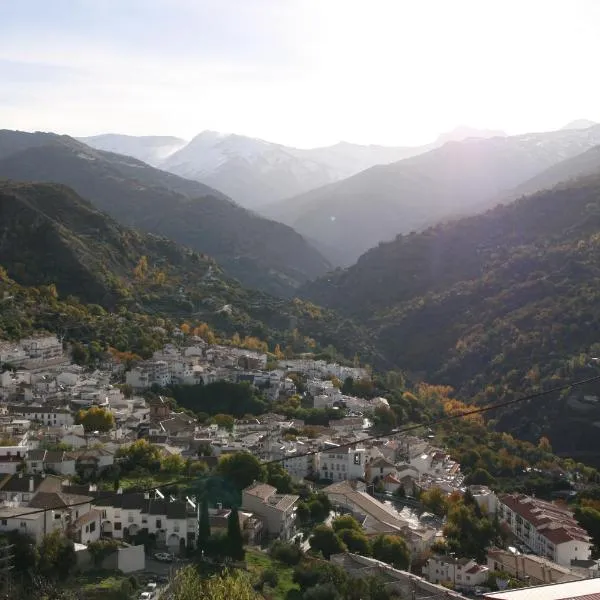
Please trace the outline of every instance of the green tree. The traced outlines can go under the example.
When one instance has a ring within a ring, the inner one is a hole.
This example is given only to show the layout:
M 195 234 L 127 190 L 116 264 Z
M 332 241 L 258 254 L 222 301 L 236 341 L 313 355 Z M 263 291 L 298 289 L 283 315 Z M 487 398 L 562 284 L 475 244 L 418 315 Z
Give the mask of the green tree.
M 383 562 L 390 564 L 396 568 L 401 569 L 406 569 L 410 562 L 410 551 L 404 539 L 399 536 L 391 535 L 379 535 L 372 541 L 372 553 L 374 558 Z
M 219 427 L 228 431 L 232 431 L 235 424 L 235 420 L 233 416 L 228 414 L 224 414 L 220 413 L 212 417 L 212 422 L 218 425 Z
M 426 509 L 438 516 L 444 516 L 448 509 L 448 502 L 446 494 L 438 487 L 432 487 L 427 490 L 423 491 L 420 496 L 420 501 Z
M 124 472 L 129 472 L 135 470 L 157 471 L 160 467 L 161 454 L 159 448 L 144 439 L 140 439 L 125 446 L 121 446 L 116 453 L 117 458 L 122 458 L 121 467 Z
M 600 549 L 600 511 L 591 507 L 587 507 L 577 507 L 574 514 L 576 519 L 578 520 L 580 524 L 588 533 L 597 549 Z
M 176 475 L 180 474 L 184 472 L 186 468 L 186 462 L 181 455 L 177 454 L 170 454 L 163 457 L 161 461 L 161 470 L 167 474 Z
M 269 553 L 271 557 L 287 565 L 292 566 L 297 565 L 301 560 L 303 556 L 302 551 L 298 544 L 284 542 L 280 540 L 275 540 L 269 549 Z
M 367 556 L 371 555 L 371 545 L 368 538 L 362 530 L 350 529 L 341 529 L 336 532 L 337 535 L 346 546 L 349 552 L 355 553 Z
M 283 467 L 280 463 L 269 463 L 266 468 L 266 482 L 276 488 L 278 493 L 292 493 L 292 479 L 288 472 Z
M 227 520 L 227 532 L 228 554 L 233 560 L 239 561 L 243 560 L 245 553 L 243 546 L 243 538 L 240 525 L 238 509 L 233 506 Z
M 95 406 L 85 410 L 79 410 L 76 416 L 76 423 L 82 424 L 86 432 L 91 432 L 95 431 L 106 432 L 113 429 L 115 422 L 113 414 L 108 410 Z
M 206 498 L 203 498 L 200 509 L 197 549 L 202 552 L 206 549 L 207 542 L 211 535 L 208 501 Z
M 465 478 L 465 485 L 491 485 L 495 482 L 495 478 L 486 470 L 482 468 L 476 468 L 473 472 L 468 474 Z
M 227 572 L 216 577 L 202 578 L 192 564 L 178 570 L 173 580 L 171 591 L 172 600 L 257 600 L 261 598 L 254 589 L 247 575 L 239 571 Z
M 347 547 L 336 534 L 333 529 L 325 525 L 318 525 L 313 530 L 309 540 L 309 545 L 313 551 L 321 553 L 325 559 L 329 560 L 330 556 L 334 554 L 342 553 L 347 551 Z
M 396 413 L 388 407 L 384 406 L 377 406 L 374 411 L 373 416 L 373 425 L 377 431 L 382 432 L 390 431 L 397 426 L 397 422 Z
M 343 515 L 336 518 L 332 520 L 332 528 L 336 533 L 342 530 L 350 530 L 363 531 L 361 526 L 355 518 L 350 515 Z
M 220 457 L 217 467 L 217 473 L 228 479 L 239 491 L 249 486 L 255 481 L 263 481 L 265 477 L 265 468 L 255 456 L 247 452 L 237 452 L 230 454 L 224 455 Z
M 76 567 L 76 556 L 73 542 L 64 536 L 57 530 L 43 537 L 39 550 L 39 557 L 38 570 L 40 574 L 47 578 L 62 581 L 66 580 Z

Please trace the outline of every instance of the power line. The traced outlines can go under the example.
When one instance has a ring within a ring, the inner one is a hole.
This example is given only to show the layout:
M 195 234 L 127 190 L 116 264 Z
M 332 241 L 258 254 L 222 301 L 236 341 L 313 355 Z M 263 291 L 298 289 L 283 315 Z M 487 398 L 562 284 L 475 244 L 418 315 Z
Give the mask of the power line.
M 416 424 L 399 429 L 394 429 L 389 432 L 366 437 L 358 441 L 335 445 L 336 449 L 355 446 L 356 444 L 412 432 L 421 428 L 434 426 L 495 410 L 515 405 L 549 395 L 595 382 L 600 381 L 600 374 L 592 377 L 531 394 L 526 396 L 496 403 L 457 414 L 444 416 L 425 424 Z M 101 500 L 132 494 L 140 494 L 181 484 L 191 483 L 188 478 L 176 480 L 135 491 L 116 492 L 104 495 Z M 43 513 L 47 511 L 75 507 L 88 504 L 89 500 L 31 511 L 15 515 L 11 515 L 11 519 L 34 514 Z M 287 457 L 260 462 L 265 466 L 286 461 L 286 460 L 316 455 L 323 451 L 319 450 L 313 450 Z

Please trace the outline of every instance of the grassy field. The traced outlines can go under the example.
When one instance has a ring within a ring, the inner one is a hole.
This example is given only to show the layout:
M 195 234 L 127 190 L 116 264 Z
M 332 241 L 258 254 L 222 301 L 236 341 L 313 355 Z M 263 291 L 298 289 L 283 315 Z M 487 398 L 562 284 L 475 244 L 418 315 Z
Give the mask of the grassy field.
M 276 561 L 272 560 L 268 554 L 255 550 L 246 550 L 246 562 L 248 570 L 252 575 L 254 579 L 258 580 L 261 573 L 267 569 L 273 569 L 277 572 L 278 578 L 278 584 L 269 595 L 274 600 L 287 600 L 290 590 L 299 590 L 297 585 L 292 582 L 293 568 Z

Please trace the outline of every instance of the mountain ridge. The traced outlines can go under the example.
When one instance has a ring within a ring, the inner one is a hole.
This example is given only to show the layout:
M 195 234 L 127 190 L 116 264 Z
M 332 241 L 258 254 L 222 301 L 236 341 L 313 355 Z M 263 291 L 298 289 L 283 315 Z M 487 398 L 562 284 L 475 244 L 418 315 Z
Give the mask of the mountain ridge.
M 378 165 L 348 178 L 271 205 L 263 213 L 292 227 L 324 248 L 328 245 L 336 248 L 336 253 L 326 257 L 335 265 L 348 266 L 368 249 L 399 234 L 421 229 L 441 221 L 479 212 L 499 203 L 519 185 L 561 161 L 579 154 L 600 143 L 600 125 L 584 130 L 574 130 L 506 137 L 473 138 L 459 142 L 453 141 L 433 150 L 387 165 Z
M 19 140 L 18 151 L 11 154 L 6 150 L 0 158 L 0 176 L 22 181 L 41 181 L 63 183 L 123 224 L 170 238 L 215 258 L 227 272 L 252 287 L 258 287 L 275 294 L 290 296 L 298 285 L 329 270 L 329 263 L 298 234 L 288 227 L 268 220 L 241 207 L 221 193 L 205 185 L 152 167 L 134 158 L 93 149 L 67 136 L 44 134 L 23 138 L 19 134 L 0 132 L 0 148 L 15 147 L 15 137 Z

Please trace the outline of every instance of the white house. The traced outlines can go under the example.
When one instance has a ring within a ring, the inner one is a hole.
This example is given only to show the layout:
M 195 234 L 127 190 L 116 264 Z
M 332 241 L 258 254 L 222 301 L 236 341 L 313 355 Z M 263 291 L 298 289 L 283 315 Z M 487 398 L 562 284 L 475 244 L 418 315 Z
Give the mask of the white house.
M 67 409 L 54 408 L 42 406 L 31 406 L 9 405 L 8 410 L 9 414 L 15 415 L 41 423 L 50 426 L 70 426 L 74 424 L 74 417 L 71 411 Z
M 2 506 L 0 509 L 0 531 L 4 532 L 8 532 L 16 530 L 23 534 L 28 535 L 35 539 L 36 543 L 40 543 L 44 536 L 44 513 L 39 511 L 38 509 L 19 506 Z
M 101 512 L 102 526 L 102 535 L 119 539 L 135 535 L 143 529 L 156 536 L 158 545 L 166 545 L 173 550 L 178 550 L 184 546 L 196 544 L 198 520 L 197 508 L 192 502 L 176 501 L 170 502 L 160 497 L 150 498 L 148 494 L 138 493 L 100 495 L 93 500 L 93 506 Z
M 590 556 L 592 544 L 586 531 L 582 528 L 574 517 L 573 513 L 548 502 L 520 494 L 503 494 L 498 496 L 498 518 L 509 526 L 514 535 L 536 554 L 543 556 L 561 565 L 570 566 L 572 560 L 587 560 Z
M 330 443 L 329 448 L 321 452 L 319 456 L 320 470 L 320 477 L 323 479 L 330 479 L 334 481 L 351 480 L 365 477 L 365 460 L 366 452 L 365 448 L 356 448 L 346 447 L 340 448 L 335 445 Z
M 267 484 L 257 482 L 242 491 L 242 502 L 243 510 L 253 513 L 261 518 L 269 535 L 284 540 L 289 540 L 295 533 L 296 506 L 299 496 L 288 494 L 277 494 L 276 488 Z
M 473 559 L 434 555 L 428 559 L 422 570 L 422 575 L 429 581 L 436 584 L 445 583 L 451 583 L 454 588 L 467 591 L 484 584 L 487 580 L 489 575 L 489 571 L 488 567 L 477 564 Z

